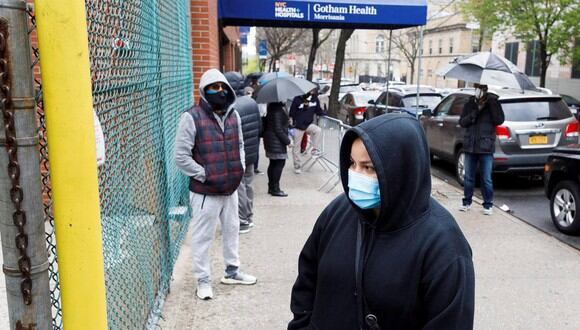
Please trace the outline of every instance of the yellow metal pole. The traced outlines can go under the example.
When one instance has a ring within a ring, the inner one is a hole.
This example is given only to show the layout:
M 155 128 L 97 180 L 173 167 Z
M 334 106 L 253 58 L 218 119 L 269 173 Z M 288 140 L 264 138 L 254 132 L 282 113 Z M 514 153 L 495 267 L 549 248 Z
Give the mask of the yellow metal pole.
M 35 0 L 37 28 L 40 49 L 43 98 L 49 147 L 49 154 L 59 269 L 64 329 L 107 329 L 106 301 L 96 158 L 96 150 L 94 130 L 85 1 L 71 0 Z

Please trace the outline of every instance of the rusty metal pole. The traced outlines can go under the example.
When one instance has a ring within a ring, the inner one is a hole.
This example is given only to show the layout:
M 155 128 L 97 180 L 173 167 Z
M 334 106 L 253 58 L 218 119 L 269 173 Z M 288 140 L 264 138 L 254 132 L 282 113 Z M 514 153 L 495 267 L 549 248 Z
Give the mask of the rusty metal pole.
M 46 249 L 38 147 L 38 128 L 36 123 L 33 82 L 31 64 L 31 51 L 28 34 L 28 23 L 25 2 L 16 0 L 0 0 L 0 113 L 0 190 L 0 225 L 3 259 L 3 270 L 5 275 L 10 325 L 10 329 L 51 329 L 52 325 L 47 253 Z

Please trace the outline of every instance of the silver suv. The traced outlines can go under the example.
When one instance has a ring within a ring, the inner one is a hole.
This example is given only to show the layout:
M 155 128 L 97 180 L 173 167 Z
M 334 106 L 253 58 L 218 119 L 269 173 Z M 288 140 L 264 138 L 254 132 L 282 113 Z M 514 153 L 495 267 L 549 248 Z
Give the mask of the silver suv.
M 489 89 L 491 93 L 498 95 L 505 115 L 505 122 L 496 128 L 496 147 L 494 155 L 493 172 L 521 175 L 542 174 L 545 163 L 549 154 L 555 147 L 578 143 L 579 139 L 579 124 L 559 95 L 548 95 L 535 92 L 524 92 L 504 89 L 494 90 Z M 465 129 L 459 126 L 459 118 L 465 104 L 473 94 L 473 89 L 464 89 L 449 95 L 438 104 L 432 111 L 426 110 L 420 120 L 427 137 L 431 154 L 455 164 L 457 181 L 463 185 L 464 175 L 464 155 L 462 146 Z

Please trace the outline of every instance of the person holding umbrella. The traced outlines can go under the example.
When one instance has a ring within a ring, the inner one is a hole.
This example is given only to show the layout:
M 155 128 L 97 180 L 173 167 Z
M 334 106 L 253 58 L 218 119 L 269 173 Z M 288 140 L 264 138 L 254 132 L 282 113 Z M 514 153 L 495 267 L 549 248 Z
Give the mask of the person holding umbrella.
M 278 197 L 284 197 L 288 196 L 284 191 L 280 189 L 280 180 L 287 157 L 287 146 L 292 142 L 288 136 L 289 122 L 289 118 L 284 106 L 286 101 L 300 95 L 306 94 L 316 87 L 316 85 L 306 80 L 293 77 L 279 77 L 271 80 L 262 85 L 257 92 L 256 103 L 268 103 L 263 134 L 264 146 L 266 152 L 266 156 L 271 160 L 267 171 L 268 177 L 268 193 L 273 196 Z
M 460 210 L 464 212 L 470 210 L 474 190 L 475 178 L 478 163 L 479 165 L 481 180 L 481 191 L 484 199 L 483 208 L 484 215 L 492 215 L 493 199 L 493 187 L 492 178 L 493 156 L 495 146 L 496 130 L 496 126 L 501 125 L 505 119 L 504 113 L 496 95 L 489 93 L 487 85 L 475 84 L 475 95 L 470 97 L 463 109 L 459 122 L 462 127 L 466 128 L 463 147 L 465 155 L 465 167 L 464 196 Z

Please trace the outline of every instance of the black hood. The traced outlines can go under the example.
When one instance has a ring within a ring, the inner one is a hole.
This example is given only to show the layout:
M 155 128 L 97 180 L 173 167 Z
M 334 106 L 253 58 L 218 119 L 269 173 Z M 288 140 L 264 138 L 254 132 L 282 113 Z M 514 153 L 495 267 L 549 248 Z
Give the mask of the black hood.
M 431 188 L 430 163 L 428 145 L 422 128 L 416 119 L 406 114 L 385 114 L 365 122 L 347 131 L 341 143 L 340 156 L 340 172 L 345 193 L 348 198 L 348 171 L 350 164 L 350 156 L 352 144 L 356 138 L 361 138 L 375 167 L 380 186 L 381 202 L 379 217 L 375 218 L 374 213 L 370 210 L 363 210 L 350 201 L 364 219 L 381 231 L 392 231 L 405 227 L 422 218 L 429 211 Z

